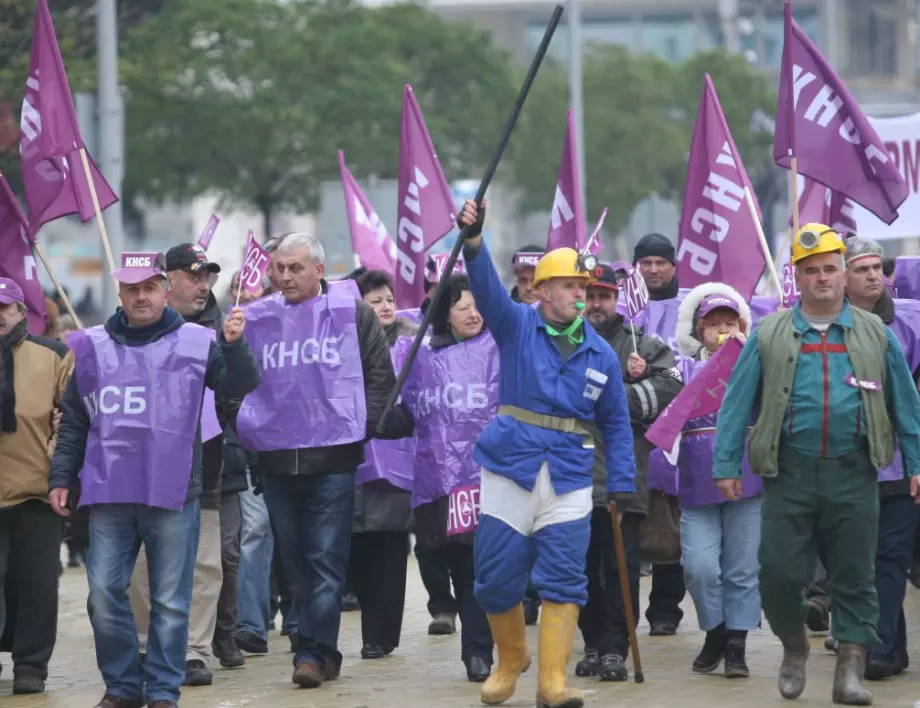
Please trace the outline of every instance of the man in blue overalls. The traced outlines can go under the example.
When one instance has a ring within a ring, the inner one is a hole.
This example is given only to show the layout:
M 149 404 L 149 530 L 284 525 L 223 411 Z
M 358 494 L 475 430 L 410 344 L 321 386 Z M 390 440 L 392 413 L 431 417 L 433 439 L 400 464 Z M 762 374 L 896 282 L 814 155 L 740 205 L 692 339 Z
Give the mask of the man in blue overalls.
M 519 674 L 530 664 L 522 603 L 530 576 L 543 602 L 539 639 L 538 708 L 579 708 L 584 705 L 580 692 L 568 688 L 566 677 L 580 607 L 587 603 L 586 554 L 590 538 L 593 444 L 585 423 L 594 421 L 606 444 L 609 497 L 625 507 L 633 496 L 635 469 L 631 425 L 620 365 L 612 349 L 583 318 L 586 285 L 592 280 L 582 258 L 574 249 L 560 248 L 545 254 L 537 264 L 534 281 L 541 305 L 537 308 L 511 301 L 481 240 L 482 211 L 472 200 L 466 201 L 458 223 L 473 227 L 464 249 L 464 258 L 476 303 L 500 349 L 500 412 L 481 435 L 474 459 L 482 465 L 480 522 L 476 539 L 476 599 L 487 614 L 499 654 L 499 665 L 482 688 L 481 701 L 492 706 L 512 697 Z

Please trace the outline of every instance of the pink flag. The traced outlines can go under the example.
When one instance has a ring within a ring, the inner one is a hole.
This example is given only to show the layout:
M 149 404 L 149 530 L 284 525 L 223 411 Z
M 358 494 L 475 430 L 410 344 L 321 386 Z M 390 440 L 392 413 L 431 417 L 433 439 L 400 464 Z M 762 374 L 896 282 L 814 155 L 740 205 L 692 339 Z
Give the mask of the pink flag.
M 270 260 L 269 254 L 264 249 L 256 240 L 251 229 L 247 235 L 247 241 L 243 265 L 240 272 L 240 288 L 252 292 L 257 292 L 267 271 Z
M 558 180 L 555 190 L 551 213 L 551 222 L 546 249 L 547 253 L 557 248 L 568 247 L 581 251 L 587 243 L 587 235 L 585 218 L 581 195 L 578 172 L 578 161 L 573 113 L 569 108 L 567 116 L 567 127 Z
M 397 243 L 396 298 L 397 306 L 403 309 L 418 307 L 425 298 L 423 275 L 426 251 L 455 227 L 455 219 L 453 199 L 436 154 L 420 108 L 411 87 L 407 84 L 404 90 L 401 126 L 399 168 Z
M 44 294 L 37 272 L 28 232 L 28 224 L 20 206 L 9 186 L 4 176 L 0 173 L 0 277 L 8 278 L 16 282 L 23 291 L 28 318 L 28 329 L 31 334 L 40 335 L 44 332 L 46 325 L 46 315 Z
M 22 110 L 20 130 L 20 149 L 27 206 L 31 217 L 31 227 L 34 234 L 45 223 L 66 215 L 78 214 L 84 223 L 95 216 L 90 189 L 79 151 L 84 145 L 77 121 L 72 97 L 46 0 L 38 0 L 33 33 L 29 72 Z M 89 155 L 87 157 L 101 210 L 116 202 L 117 198 Z
M 785 39 L 777 105 L 773 157 L 778 166 L 790 169 L 792 156 L 797 159 L 797 168 L 800 173 L 851 199 L 890 225 L 897 217 L 897 209 L 908 196 L 908 187 L 884 144 L 856 101 L 811 40 L 792 19 L 790 1 L 785 2 Z
M 854 210 L 855 204 L 843 195 L 812 180 L 805 180 L 805 185 L 799 200 L 799 224 L 814 223 L 825 224 L 842 235 L 852 232 L 857 232 Z M 789 226 L 793 226 L 793 219 L 790 215 Z
M 435 267 L 433 271 L 426 265 L 425 278 L 429 283 L 438 283 L 445 275 L 445 269 L 450 254 L 446 253 L 431 254 L 429 258 Z M 452 274 L 458 274 L 465 273 L 465 266 L 461 256 L 455 263 Z
M 659 416 L 646 433 L 646 439 L 665 451 L 672 451 L 685 424 L 689 420 L 716 412 L 721 406 L 725 390 L 736 362 L 742 350 L 742 343 L 734 338 L 730 338 L 680 392 Z
M 707 73 L 699 106 L 691 145 L 683 205 L 679 230 L 679 245 L 677 257 L 677 277 L 682 287 L 691 288 L 706 282 L 723 282 L 734 287 L 747 301 L 752 297 L 766 266 L 766 261 L 750 209 L 746 201 L 745 190 L 750 190 L 753 199 L 753 189 L 728 128 L 712 81 Z M 758 219 L 762 216 L 755 200 Z
M 202 250 L 207 250 L 219 224 L 220 220 L 215 214 L 212 214 L 200 236 L 199 237 L 197 244 Z
M 635 319 L 638 314 L 646 307 L 649 299 L 649 294 L 646 283 L 638 268 L 631 268 L 627 278 L 624 279 L 623 285 L 627 309 L 630 319 Z
M 361 265 L 369 270 L 379 270 L 391 274 L 396 270 L 396 245 L 389 236 L 385 227 L 355 179 L 346 166 L 343 152 L 339 149 L 338 154 L 341 178 L 345 200 L 353 249 L 360 259 Z

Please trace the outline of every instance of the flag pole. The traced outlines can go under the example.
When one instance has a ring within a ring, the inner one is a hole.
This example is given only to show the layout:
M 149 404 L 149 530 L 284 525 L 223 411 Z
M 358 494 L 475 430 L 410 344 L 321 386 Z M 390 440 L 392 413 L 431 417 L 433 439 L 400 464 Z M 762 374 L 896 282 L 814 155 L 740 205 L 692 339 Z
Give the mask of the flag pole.
M 774 285 L 777 291 L 777 295 L 782 299 L 782 288 L 774 262 L 758 215 L 751 191 L 749 187 L 744 187 L 744 194 L 757 234 L 765 259 L 766 265 Z
M 492 154 L 474 198 L 477 205 L 481 205 L 489 185 L 494 175 L 538 71 L 548 50 L 550 42 L 557 28 L 564 10 L 563 5 L 556 5 L 520 90 L 495 149 Z M 439 282 L 434 295 L 422 321 L 412 346 L 398 375 L 396 384 L 390 394 L 380 418 L 377 428 L 378 434 L 382 431 L 387 414 L 398 399 L 427 331 L 438 302 L 444 293 L 449 278 L 443 278 Z M 452 272 L 471 227 L 464 225 L 457 238 L 444 269 L 445 274 Z
M 75 312 L 70 300 L 68 296 L 52 271 L 46 258 L 43 250 L 37 241 L 33 240 L 31 244 L 35 253 L 38 257 L 51 280 L 68 313 L 79 329 L 83 329 L 83 325 L 80 319 Z
M 91 196 L 98 226 L 100 231 L 110 270 L 110 272 L 114 272 L 116 268 L 107 231 L 105 225 L 93 178 L 91 172 L 85 147 L 81 147 L 79 151 Z

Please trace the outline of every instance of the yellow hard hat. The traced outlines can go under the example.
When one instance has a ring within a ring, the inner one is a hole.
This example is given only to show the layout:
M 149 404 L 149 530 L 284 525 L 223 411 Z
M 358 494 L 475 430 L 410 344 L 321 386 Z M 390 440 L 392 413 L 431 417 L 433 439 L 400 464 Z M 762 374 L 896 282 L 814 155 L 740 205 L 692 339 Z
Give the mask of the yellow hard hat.
M 819 254 L 835 252 L 845 254 L 847 250 L 843 240 L 835 230 L 826 225 L 818 223 L 811 223 L 803 225 L 796 234 L 792 244 L 791 263 L 795 264 L 808 257 Z
M 533 287 L 537 286 L 546 281 L 555 278 L 582 278 L 588 281 L 592 280 L 590 273 L 590 268 L 596 265 L 596 258 L 592 256 L 582 256 L 573 248 L 558 248 L 548 252 L 540 258 L 536 266 Z

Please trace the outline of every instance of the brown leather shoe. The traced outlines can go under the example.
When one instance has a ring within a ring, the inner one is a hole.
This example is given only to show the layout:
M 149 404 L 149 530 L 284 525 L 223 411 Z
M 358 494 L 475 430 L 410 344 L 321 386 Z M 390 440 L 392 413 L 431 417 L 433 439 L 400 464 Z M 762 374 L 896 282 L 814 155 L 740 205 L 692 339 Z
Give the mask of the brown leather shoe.
M 296 684 L 301 688 L 316 688 L 320 687 L 326 678 L 326 671 L 320 669 L 319 665 L 315 661 L 306 660 L 298 663 L 292 675 L 292 682 Z
M 109 694 L 105 694 L 94 708 L 144 708 L 146 702 L 142 699 L 127 699 Z

